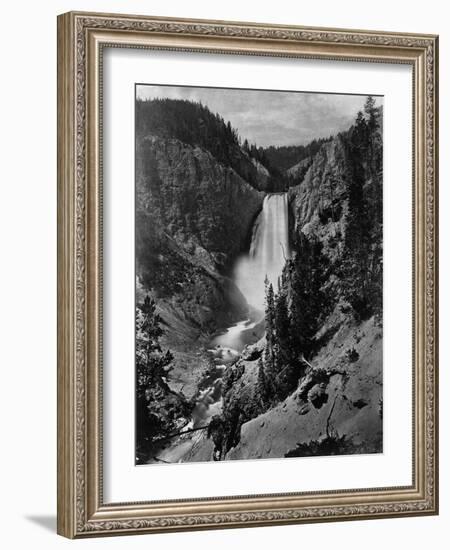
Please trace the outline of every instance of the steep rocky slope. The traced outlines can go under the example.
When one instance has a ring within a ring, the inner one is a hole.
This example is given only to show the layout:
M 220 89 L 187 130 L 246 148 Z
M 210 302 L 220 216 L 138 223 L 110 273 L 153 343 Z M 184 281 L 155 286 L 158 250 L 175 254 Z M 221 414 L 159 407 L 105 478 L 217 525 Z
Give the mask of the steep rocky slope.
M 137 192 L 138 216 L 148 216 L 199 262 L 208 264 L 212 267 L 225 268 L 247 244 L 254 219 L 261 208 L 264 193 L 257 191 L 243 179 L 230 167 L 220 163 L 208 152 L 198 147 L 191 146 L 174 139 L 164 139 L 153 136 L 147 136 L 138 143 L 137 161 Z
M 236 257 L 246 248 L 254 220 L 261 208 L 264 194 L 256 190 L 238 175 L 233 169 L 218 162 L 210 152 L 175 140 L 148 135 L 137 140 L 136 189 L 136 251 L 137 303 L 141 302 L 148 291 L 157 299 L 157 308 L 166 326 L 162 341 L 172 352 L 175 357 L 171 385 L 174 389 L 182 389 L 189 398 L 194 393 L 199 377 L 208 365 L 208 358 L 201 350 L 216 330 L 246 316 L 247 302 L 227 274 Z
M 226 454 L 227 459 L 280 457 L 296 451 L 301 446 L 297 456 L 304 456 L 312 446 L 318 448 L 331 439 L 335 444 L 332 454 L 369 453 L 382 451 L 382 345 L 381 332 L 372 319 L 360 325 L 349 325 L 335 315 L 335 321 L 340 326 L 334 336 L 315 358 L 296 391 L 273 408 L 242 425 L 239 443 Z M 247 385 L 251 376 L 255 377 L 256 367 L 255 363 L 251 365 L 245 364 L 245 373 L 242 377 L 242 388 Z
M 261 207 L 264 194 L 257 191 L 230 168 L 221 164 L 208 152 L 200 148 L 184 144 L 177 140 L 148 136 L 138 142 L 136 174 L 137 192 L 136 235 L 137 275 L 140 285 L 146 289 L 153 289 L 177 318 L 195 330 L 212 331 L 219 325 L 241 316 L 245 302 L 237 289 L 226 276 L 227 270 L 235 258 L 247 245 L 253 222 Z
M 249 346 L 240 359 L 228 369 L 228 388 L 224 388 L 224 405 L 230 411 L 237 411 L 235 425 L 237 432 L 228 436 L 234 443 L 226 453 L 227 442 L 223 441 L 222 460 L 232 460 L 316 455 L 347 454 L 361 453 L 366 454 L 382 452 L 383 446 L 382 423 L 383 410 L 382 357 L 382 329 L 372 318 L 362 323 L 349 322 L 337 307 L 320 331 L 335 333 L 310 363 L 296 390 L 275 406 L 264 413 L 254 416 L 251 410 L 258 384 L 258 360 L 263 352 L 265 343 L 263 338 L 257 345 Z M 214 436 L 208 439 L 205 432 L 200 432 L 193 438 L 186 438 L 186 451 L 183 455 L 183 461 L 190 462 L 212 460 L 215 455 Z M 171 459 L 170 452 L 163 457 Z M 246 420 L 249 415 L 254 417 Z
M 345 216 L 348 208 L 347 191 L 347 164 L 345 141 L 342 135 L 338 135 L 330 141 L 324 143 L 312 160 L 308 160 L 308 166 L 299 184 L 291 188 L 288 193 L 291 212 L 292 230 L 294 234 L 304 233 L 306 235 L 313 235 L 322 241 L 326 253 L 333 258 L 342 251 L 343 238 L 345 230 Z M 292 169 L 292 174 L 295 174 L 299 167 L 297 166 Z M 300 168 L 305 169 L 304 164 Z
M 214 114 L 204 105 L 200 103 L 186 100 L 162 99 L 138 100 L 136 104 L 136 134 L 138 141 L 150 135 L 159 137 L 163 139 L 175 139 L 187 145 L 200 148 L 208 152 L 221 164 L 232 168 L 239 176 L 259 190 L 266 190 L 270 179 L 269 170 L 258 161 L 258 150 L 254 147 L 250 148 L 247 141 L 242 144 L 237 131 L 218 114 Z

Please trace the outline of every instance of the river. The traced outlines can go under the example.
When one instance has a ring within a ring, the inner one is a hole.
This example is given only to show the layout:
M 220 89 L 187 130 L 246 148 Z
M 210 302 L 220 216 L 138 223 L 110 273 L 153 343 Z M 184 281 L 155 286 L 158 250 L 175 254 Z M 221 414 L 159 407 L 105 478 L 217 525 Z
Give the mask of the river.
M 245 347 L 258 341 L 264 333 L 263 321 L 264 317 L 265 283 L 266 278 L 276 287 L 278 280 L 289 254 L 288 223 L 288 210 L 287 193 L 282 194 L 269 194 L 265 197 L 262 210 L 257 218 L 252 231 L 251 245 L 248 253 L 239 258 L 234 268 L 233 279 L 248 303 L 248 318 L 240 320 L 213 336 L 207 352 L 212 359 L 211 366 L 200 381 L 195 405 L 190 422 L 184 427 L 181 433 L 161 446 L 149 463 L 158 462 L 168 463 L 213 460 L 213 444 L 207 437 L 207 427 L 212 416 L 220 414 L 222 410 L 222 381 L 223 373 L 231 363 L 238 359 Z

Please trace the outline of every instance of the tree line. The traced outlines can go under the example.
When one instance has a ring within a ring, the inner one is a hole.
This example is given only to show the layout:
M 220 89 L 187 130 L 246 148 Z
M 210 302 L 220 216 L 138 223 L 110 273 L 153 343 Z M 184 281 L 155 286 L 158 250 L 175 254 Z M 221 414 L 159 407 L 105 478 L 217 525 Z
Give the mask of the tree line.
M 358 319 L 364 319 L 374 315 L 381 324 L 383 290 L 382 286 L 383 272 L 383 151 L 380 109 L 376 107 L 373 97 L 368 96 L 363 111 L 358 112 L 356 120 L 350 131 L 346 142 L 348 162 L 347 173 L 348 214 L 346 220 L 343 257 L 341 263 L 339 273 L 343 283 L 343 294 Z
M 261 410 L 265 410 L 283 400 L 297 388 L 299 379 L 304 376 L 308 361 L 317 349 L 318 343 L 315 339 L 315 335 L 334 305 L 335 299 L 325 286 L 330 274 L 330 263 L 323 251 L 322 243 L 316 239 L 311 239 L 300 233 L 295 244 L 295 253 L 292 258 L 288 259 L 278 283 L 277 290 L 274 290 L 272 283 L 266 280 L 266 299 L 265 318 L 266 340 L 264 355 L 260 357 L 258 364 L 257 398 L 261 404 Z
M 136 104 L 136 131 L 138 136 L 155 135 L 168 139 L 175 139 L 192 146 L 198 146 L 208 151 L 221 163 L 232 168 L 244 179 L 256 188 L 260 188 L 260 179 L 257 168 L 251 161 L 252 152 L 251 148 L 244 152 L 241 139 L 236 129 L 232 127 L 230 121 L 225 121 L 221 115 L 212 113 L 203 103 L 184 100 L 162 99 L 143 100 L 137 99 Z M 270 171 L 270 166 L 265 166 Z
M 198 146 L 210 152 L 219 162 L 232 168 L 244 179 L 257 189 L 269 192 L 282 192 L 298 182 L 288 174 L 287 169 L 304 159 L 312 157 L 329 138 L 312 140 L 309 144 L 296 146 L 267 147 L 263 148 L 242 139 L 237 130 L 219 114 L 213 114 L 208 107 L 198 101 L 166 99 L 136 99 L 136 131 L 138 136 L 156 135 L 168 139 L 177 139 L 182 142 L 194 146 Z M 268 181 L 263 181 L 252 159 L 268 170 Z
M 314 139 L 306 145 L 274 146 L 270 146 L 265 148 L 260 148 L 261 152 L 270 164 L 285 172 L 296 164 L 307 158 L 312 157 L 319 151 L 323 144 L 332 139 L 332 137 L 322 138 Z

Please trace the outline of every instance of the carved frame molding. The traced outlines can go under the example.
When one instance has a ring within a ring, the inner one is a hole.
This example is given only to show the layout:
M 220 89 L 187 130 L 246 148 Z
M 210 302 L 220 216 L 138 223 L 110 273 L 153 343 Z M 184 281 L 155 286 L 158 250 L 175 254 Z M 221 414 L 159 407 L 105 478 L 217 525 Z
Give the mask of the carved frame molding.
M 268 25 L 71 12 L 58 17 L 58 533 L 68 537 L 262 525 L 434 514 L 438 512 L 437 375 L 437 116 L 438 40 L 436 36 Z M 101 104 L 102 48 L 106 46 L 243 54 L 354 60 L 372 62 L 407 63 L 413 65 L 414 111 L 414 244 L 413 249 L 414 271 L 414 466 L 412 486 L 296 494 L 270 495 L 105 505 L 102 501 L 101 368 L 101 294 L 102 290 L 101 233 Z

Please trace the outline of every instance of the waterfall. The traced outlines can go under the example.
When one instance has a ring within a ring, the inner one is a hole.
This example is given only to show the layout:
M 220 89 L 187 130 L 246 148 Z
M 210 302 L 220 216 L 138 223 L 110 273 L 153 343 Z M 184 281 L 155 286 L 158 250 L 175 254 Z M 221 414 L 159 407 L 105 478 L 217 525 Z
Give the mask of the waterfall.
M 265 197 L 262 210 L 257 219 L 253 228 L 251 245 L 249 254 L 240 258 L 236 265 L 234 273 L 234 281 L 250 305 L 260 311 L 264 311 L 264 301 L 265 297 L 264 282 L 266 276 L 276 289 L 277 282 L 286 260 L 289 256 L 288 217 L 288 210 L 287 193 L 282 194 L 270 194 Z

